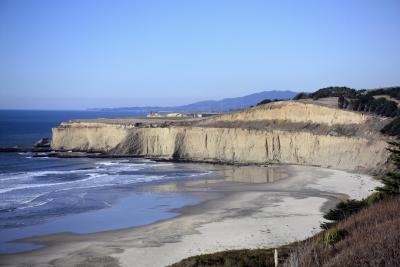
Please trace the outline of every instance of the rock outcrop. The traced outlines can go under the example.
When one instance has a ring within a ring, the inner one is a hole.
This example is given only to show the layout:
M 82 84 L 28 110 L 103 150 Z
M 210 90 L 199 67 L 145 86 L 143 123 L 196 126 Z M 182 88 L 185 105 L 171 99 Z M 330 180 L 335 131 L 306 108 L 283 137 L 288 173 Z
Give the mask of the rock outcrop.
M 283 120 L 287 123 L 309 122 L 329 125 L 364 124 L 371 118 L 357 113 L 290 101 L 286 102 L 276 103 L 262 107 L 211 118 L 188 126 L 172 125 L 165 127 L 136 127 L 133 122 L 116 123 L 102 122 L 98 120 L 79 122 L 79 121 L 63 123 L 58 127 L 53 129 L 52 148 L 56 150 L 97 151 L 121 155 L 132 155 L 167 159 L 235 163 L 254 163 L 259 164 L 278 163 L 314 165 L 348 170 L 367 171 L 372 171 L 384 164 L 387 160 L 386 141 L 380 135 L 360 136 L 345 136 L 323 135 L 307 131 L 258 130 L 256 129 L 230 128 L 207 126 L 207 122 L 245 120 Z

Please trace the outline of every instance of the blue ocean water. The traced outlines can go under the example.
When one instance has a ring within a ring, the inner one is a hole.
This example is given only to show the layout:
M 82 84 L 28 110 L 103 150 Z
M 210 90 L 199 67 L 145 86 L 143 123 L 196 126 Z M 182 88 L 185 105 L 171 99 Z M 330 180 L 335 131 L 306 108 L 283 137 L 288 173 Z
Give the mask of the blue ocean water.
M 184 164 L 152 161 L 145 159 L 109 159 L 77 158 L 73 159 L 59 158 L 34 157 L 29 153 L 0 153 L 0 254 L 34 249 L 38 246 L 34 244 L 14 243 L 7 242 L 13 240 L 31 236 L 62 232 L 87 233 L 137 226 L 176 216 L 172 209 L 199 202 L 198 200 L 178 192 L 149 192 L 144 190 L 145 186 L 179 182 L 183 180 L 203 178 L 212 172 L 205 167 L 194 164 Z M 39 138 L 50 134 L 50 128 L 56 126 L 62 121 L 75 118 L 101 117 L 99 113 L 57 112 L 0 111 L 0 124 L 2 145 L 30 145 Z
M 0 147 L 9 147 L 13 146 L 30 147 L 36 141 L 43 137 L 51 137 L 51 128 L 55 127 L 64 121 L 76 119 L 106 118 L 140 116 L 146 115 L 142 113 L 123 112 L 91 111 L 49 111 L 27 110 L 0 110 Z

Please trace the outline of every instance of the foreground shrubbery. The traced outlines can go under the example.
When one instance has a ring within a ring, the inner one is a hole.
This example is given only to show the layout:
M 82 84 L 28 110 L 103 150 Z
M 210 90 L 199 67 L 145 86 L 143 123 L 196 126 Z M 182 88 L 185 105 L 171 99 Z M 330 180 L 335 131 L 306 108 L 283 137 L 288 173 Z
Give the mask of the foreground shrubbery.
M 330 210 L 323 216 L 329 222 L 325 222 L 321 224 L 321 228 L 324 229 L 328 229 L 333 226 L 339 221 L 347 219 L 348 217 L 364 208 L 368 206 L 368 203 L 366 199 L 360 200 L 350 199 L 338 203 L 335 208 L 334 208 Z
M 171 265 L 171 267 L 201 267 L 205 266 L 210 267 L 241 267 L 248 266 L 267 267 L 274 266 L 274 249 L 244 249 L 242 250 L 235 250 L 219 252 L 211 254 L 200 255 L 187 258 L 178 263 Z M 288 257 L 291 246 L 284 246 L 280 248 L 279 262 L 282 263 Z
M 323 232 L 304 242 L 294 249 L 286 261 L 284 266 L 288 267 L 335 266 L 397 266 L 400 261 L 400 197 L 395 197 L 384 200 L 374 204 L 349 217 L 345 220 L 339 222 L 335 227 Z

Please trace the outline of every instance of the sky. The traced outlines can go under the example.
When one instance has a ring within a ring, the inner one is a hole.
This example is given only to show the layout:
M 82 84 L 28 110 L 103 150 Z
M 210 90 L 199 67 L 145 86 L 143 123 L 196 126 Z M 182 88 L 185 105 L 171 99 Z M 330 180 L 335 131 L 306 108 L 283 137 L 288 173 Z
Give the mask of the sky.
M 289 1 L 283 0 L 259 1 L 187 0 L 183 1 L 64 0 L 0 0 L 0 109 L 83 109 L 87 108 L 156 105 L 178 105 L 203 100 L 240 96 L 267 90 L 313 91 L 323 87 L 337 85 L 360 89 L 400 85 L 400 0 L 353 0 Z

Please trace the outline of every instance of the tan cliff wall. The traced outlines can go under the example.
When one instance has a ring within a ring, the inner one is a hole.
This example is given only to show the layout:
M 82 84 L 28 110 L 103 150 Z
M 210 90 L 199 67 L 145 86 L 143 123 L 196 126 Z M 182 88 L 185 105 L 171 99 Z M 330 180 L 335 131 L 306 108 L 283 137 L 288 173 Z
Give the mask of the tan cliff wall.
M 388 154 L 385 148 L 386 142 L 378 139 L 374 140 L 357 137 L 319 135 L 308 132 L 294 132 L 254 130 L 234 128 L 180 127 L 173 126 L 162 128 L 137 128 L 124 125 L 88 122 L 72 122 L 53 129 L 52 148 L 58 150 L 101 151 L 117 154 L 188 160 L 263 164 L 268 163 L 280 163 L 314 165 L 349 170 L 372 171 L 386 162 Z

